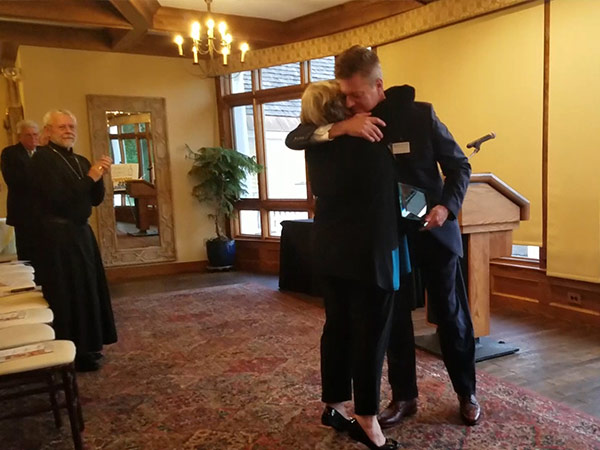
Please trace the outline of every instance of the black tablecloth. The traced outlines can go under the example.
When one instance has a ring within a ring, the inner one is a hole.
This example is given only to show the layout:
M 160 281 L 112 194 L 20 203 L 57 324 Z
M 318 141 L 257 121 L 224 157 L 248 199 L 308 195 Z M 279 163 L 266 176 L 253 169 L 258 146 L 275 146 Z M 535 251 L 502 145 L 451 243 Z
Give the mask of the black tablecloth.
M 316 296 L 320 294 L 318 279 L 315 273 L 313 261 L 312 240 L 312 235 L 313 219 L 308 219 L 304 220 L 287 220 L 281 222 L 282 228 L 280 247 L 279 289 L 300 292 Z

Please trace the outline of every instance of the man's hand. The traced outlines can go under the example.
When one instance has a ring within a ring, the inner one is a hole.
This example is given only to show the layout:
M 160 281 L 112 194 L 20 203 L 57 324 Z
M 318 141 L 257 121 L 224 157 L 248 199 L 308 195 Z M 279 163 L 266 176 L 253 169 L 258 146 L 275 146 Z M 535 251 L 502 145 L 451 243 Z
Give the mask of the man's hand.
M 371 116 L 371 113 L 358 113 L 351 118 L 338 122 L 334 123 L 329 132 L 329 138 L 332 139 L 342 135 L 346 135 L 363 138 L 371 142 L 379 142 L 383 137 L 383 131 L 378 127 L 385 127 L 386 125 L 384 121 L 379 118 Z
M 112 160 L 109 156 L 103 156 L 98 160 L 96 160 L 89 170 L 88 175 L 91 178 L 96 182 L 100 180 L 105 173 L 109 173 L 111 168 Z
M 449 210 L 445 206 L 441 205 L 437 205 L 432 208 L 430 212 L 425 216 L 423 226 L 421 229 L 421 231 L 429 230 L 433 228 L 440 227 L 444 224 L 447 219 L 449 214 Z

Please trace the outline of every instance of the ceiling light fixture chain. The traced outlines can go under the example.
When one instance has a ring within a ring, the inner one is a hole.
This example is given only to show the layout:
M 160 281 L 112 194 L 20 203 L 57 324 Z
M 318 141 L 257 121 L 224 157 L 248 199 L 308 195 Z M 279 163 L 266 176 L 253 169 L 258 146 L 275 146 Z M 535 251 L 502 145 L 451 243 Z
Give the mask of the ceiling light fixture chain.
M 215 38 L 215 23 L 212 17 L 211 6 L 213 0 L 204 0 L 207 6 L 206 34 L 202 36 L 202 27 L 199 21 L 194 21 L 191 26 L 192 51 L 194 64 L 199 64 L 199 55 L 209 55 L 211 59 L 217 54 L 221 55 L 223 59 L 223 65 L 228 65 L 228 57 L 231 53 L 231 46 L 234 38 L 227 28 L 227 24 L 223 21 L 219 23 L 217 29 L 221 38 Z M 179 56 L 184 56 L 183 49 L 184 39 L 182 35 L 177 35 L 174 40 L 178 47 Z M 249 47 L 247 43 L 243 42 L 240 46 L 241 53 L 240 59 L 243 64 Z

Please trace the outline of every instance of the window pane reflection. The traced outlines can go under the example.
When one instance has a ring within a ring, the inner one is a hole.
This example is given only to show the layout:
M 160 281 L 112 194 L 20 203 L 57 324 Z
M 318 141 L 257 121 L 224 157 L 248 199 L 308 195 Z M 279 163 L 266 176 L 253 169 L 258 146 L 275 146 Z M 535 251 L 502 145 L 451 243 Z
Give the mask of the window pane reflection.
M 269 211 L 269 235 L 273 237 L 281 237 L 281 222 L 285 220 L 291 220 L 308 219 L 308 211 Z
M 261 69 L 261 89 L 267 89 L 285 86 L 300 85 L 300 63 L 292 63 L 287 64 Z
M 245 235 L 261 235 L 261 222 L 260 211 L 254 210 L 239 210 L 240 230 L 240 234 Z
M 335 78 L 334 70 L 335 62 L 335 58 L 336 57 L 332 56 L 322 58 L 313 60 L 310 61 L 310 76 L 311 82 L 321 81 L 326 80 L 331 80 Z
M 236 150 L 244 155 L 256 157 L 256 148 L 253 109 L 252 105 L 245 105 L 232 108 L 234 141 L 234 145 Z M 242 198 L 259 198 L 258 176 L 255 173 L 254 175 L 246 176 L 245 185 L 247 192 Z
M 266 165 L 267 191 L 269 199 L 307 199 L 307 192 L 304 152 L 291 150 L 285 146 L 285 138 L 289 132 L 296 128 L 299 123 L 300 105 L 300 99 L 280 102 L 266 103 L 263 108 L 265 136 L 265 149 Z
M 252 92 L 252 86 L 251 73 L 252 72 L 248 71 L 233 73 L 230 75 L 231 83 L 231 93 L 233 94 L 247 92 Z

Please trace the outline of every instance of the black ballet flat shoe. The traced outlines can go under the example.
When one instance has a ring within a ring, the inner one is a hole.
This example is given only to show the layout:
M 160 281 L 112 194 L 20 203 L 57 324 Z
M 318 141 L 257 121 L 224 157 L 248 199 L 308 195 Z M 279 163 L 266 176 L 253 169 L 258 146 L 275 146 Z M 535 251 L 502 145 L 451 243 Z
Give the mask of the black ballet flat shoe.
M 343 415 L 333 408 L 326 406 L 322 414 L 321 419 L 321 423 L 325 426 L 331 427 L 340 432 L 346 431 L 352 421 L 344 417 Z
M 372 450 L 394 450 L 398 449 L 398 442 L 390 438 L 386 438 L 386 442 L 381 446 L 377 446 L 368 436 L 362 428 L 356 419 L 353 419 L 349 425 L 348 430 L 349 436 L 353 439 L 365 445 Z

